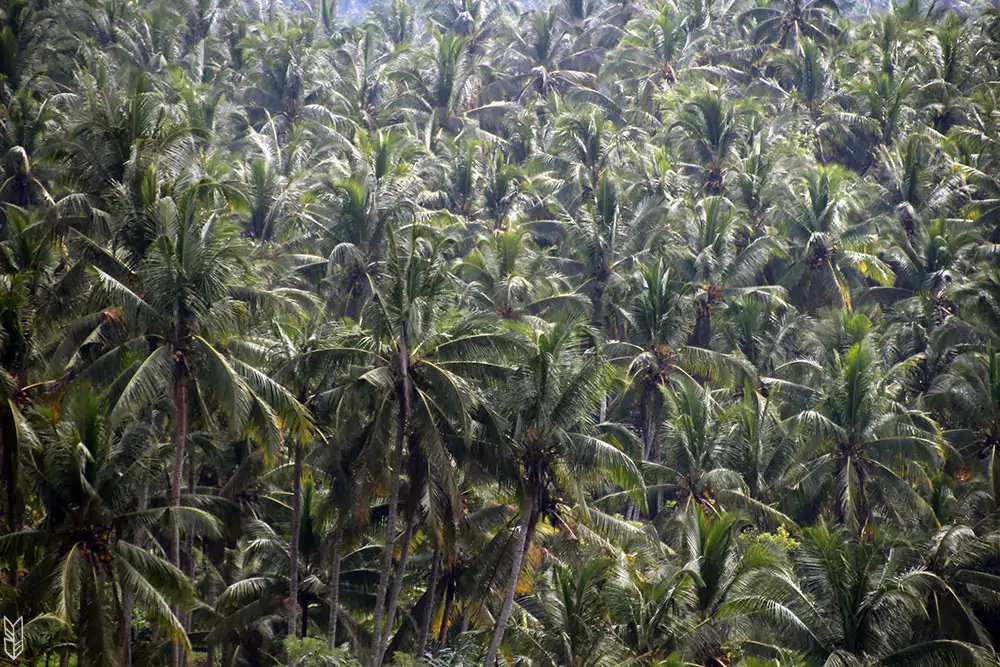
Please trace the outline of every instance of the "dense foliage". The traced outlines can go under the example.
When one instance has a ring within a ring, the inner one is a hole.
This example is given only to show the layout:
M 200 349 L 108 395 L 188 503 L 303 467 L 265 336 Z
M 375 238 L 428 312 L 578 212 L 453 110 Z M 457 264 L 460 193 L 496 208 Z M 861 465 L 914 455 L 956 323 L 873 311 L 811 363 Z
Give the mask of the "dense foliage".
M 864 2 L 840 9 L 833 0 L 566 0 L 521 6 L 512 0 L 393 0 L 366 6 L 219 0 L 0 0 L 0 612 L 24 618 L 27 664 L 154 666 L 516 665 L 525 667 L 997 665 L 1000 610 L 1000 11 L 975 5 L 909 3 L 866 15 Z

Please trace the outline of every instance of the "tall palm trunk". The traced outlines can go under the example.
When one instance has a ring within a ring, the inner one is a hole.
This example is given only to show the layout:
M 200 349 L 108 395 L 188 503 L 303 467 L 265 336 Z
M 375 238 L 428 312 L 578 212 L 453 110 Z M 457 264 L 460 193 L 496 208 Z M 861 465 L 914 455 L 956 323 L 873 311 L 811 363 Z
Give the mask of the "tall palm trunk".
M 298 614 L 299 576 L 299 537 L 301 522 L 301 488 L 302 466 L 302 447 L 297 442 L 294 447 L 293 484 L 293 501 L 291 531 L 291 540 L 289 556 L 290 560 L 290 583 L 288 629 L 288 637 L 296 637 Z M 289 663 L 290 667 L 293 661 L 289 656 Z
M 132 663 L 133 643 L 134 592 L 126 583 L 122 581 L 121 590 L 123 613 L 123 655 L 121 667 L 131 667 Z M 148 509 L 148 495 L 149 491 L 147 483 L 140 487 L 138 502 L 138 509 L 142 511 Z M 137 530 L 133 539 L 135 544 L 141 548 L 145 547 L 147 530 L 145 526 L 140 525 Z
M 449 621 L 454 604 L 454 592 L 452 584 L 446 587 L 444 607 L 442 613 L 442 620 L 438 636 L 438 641 L 434 651 L 436 656 L 438 648 L 444 644 L 446 640 L 449 627 Z
M 306 600 L 302 601 L 300 605 L 302 610 L 302 620 L 299 629 L 299 637 L 303 639 L 306 637 L 308 628 L 309 614 L 309 603 L 308 598 Z
M 436 600 L 436 593 L 440 575 L 441 562 L 443 557 L 441 546 L 439 542 L 436 542 L 433 554 L 430 578 L 427 591 L 428 597 L 422 618 L 421 623 L 416 654 L 418 658 L 422 657 L 425 653 Z
M 330 586 L 331 590 L 330 609 L 330 615 L 328 629 L 328 646 L 332 651 L 336 646 L 336 636 L 339 612 L 339 583 L 341 563 L 341 554 L 343 534 L 343 528 L 338 528 L 335 534 L 332 557 Z
M 391 635 L 399 598 L 404 582 L 406 570 L 410 553 L 410 546 L 416 526 L 416 512 L 412 512 L 408 515 L 406 528 L 401 543 L 401 552 L 385 617 L 384 627 L 379 647 L 379 656 L 376 664 L 380 666 L 385 655 Z
M 504 600 L 494 628 L 486 659 L 483 663 L 484 667 L 491 667 L 495 665 L 500 646 L 512 609 L 515 592 L 520 575 L 524 557 L 527 549 L 530 544 L 530 532 L 534 523 L 535 501 L 533 496 L 529 494 L 525 499 L 525 504 L 522 509 L 519 525 L 519 533 Z
M 185 574 L 190 577 L 194 576 L 195 565 L 194 546 L 195 536 L 193 531 L 189 531 L 186 537 L 185 551 L 186 559 Z M 186 452 L 188 461 L 187 470 L 188 493 L 193 496 L 196 490 L 196 464 L 194 451 Z
M 0 484 L 3 488 L 3 503 L 0 510 L 5 534 L 12 534 L 20 531 L 23 518 L 24 505 L 19 482 L 20 444 L 11 401 L 0 410 Z M 7 560 L 7 583 L 10 588 L 17 587 L 18 557 L 15 551 Z
M 657 464 L 661 463 L 661 457 L 659 437 L 662 409 L 662 401 L 659 392 L 662 385 L 656 384 L 651 393 L 644 393 L 642 401 L 643 423 L 642 428 L 643 448 L 644 452 L 643 459 L 652 461 Z M 650 517 L 655 516 L 663 505 L 664 499 L 664 494 L 661 488 L 656 494 L 655 507 L 650 508 Z M 638 519 L 638 507 L 635 514 Z
M 216 653 L 216 646 L 214 641 L 206 641 L 205 652 L 206 655 L 205 660 L 205 667 L 216 667 L 215 659 Z
M 712 304 L 709 300 L 699 305 L 699 310 L 696 316 L 695 326 L 690 338 L 690 345 L 701 348 L 708 348 L 711 342 L 712 332 L 712 317 L 711 310 Z
M 122 648 L 122 659 L 120 667 L 131 667 L 132 663 L 132 632 L 134 605 L 134 593 L 124 582 L 121 593 L 122 600 L 121 636 Z
M 184 570 L 185 575 L 193 582 L 195 573 L 195 555 L 194 550 L 195 536 L 193 531 L 188 531 L 185 541 L 185 546 L 183 552 L 186 558 Z M 196 464 L 193 450 L 187 453 L 187 473 L 188 493 L 193 496 L 196 490 Z M 186 632 L 190 632 L 192 628 L 192 615 L 190 611 L 183 615 L 182 624 Z M 187 665 L 187 655 L 182 655 L 182 663 Z
M 408 350 L 404 334 L 400 343 L 400 363 L 403 379 L 399 392 L 397 424 L 393 460 L 390 478 L 390 489 L 386 522 L 385 543 L 380 561 L 380 576 L 373 622 L 372 666 L 380 667 L 381 656 L 379 652 L 383 630 L 383 614 L 385 607 L 392 567 L 392 559 L 395 543 L 395 536 L 403 459 L 403 447 L 405 439 L 409 408 Z
M 188 416 L 186 394 L 186 387 L 188 372 L 184 357 L 184 349 L 175 345 L 174 350 L 173 395 L 173 407 L 175 416 L 174 435 L 175 454 L 171 482 L 171 507 L 176 508 L 180 506 L 185 446 L 188 428 Z M 179 525 L 175 514 L 172 518 L 171 549 L 171 563 L 176 567 L 180 568 L 181 538 Z M 182 645 L 174 640 L 172 644 L 172 664 L 176 667 L 181 667 L 184 659 Z M 179 617 L 179 610 L 175 608 L 174 613 Z
M 83 569 L 83 575 L 80 582 L 79 607 L 79 616 L 77 620 L 77 667 L 84 667 L 89 664 L 88 629 L 91 609 L 93 605 L 91 601 L 91 585 L 93 569 L 93 564 L 88 555 L 86 565 Z
M 171 507 L 175 508 L 180 506 L 185 448 L 188 426 L 188 420 L 186 396 L 186 388 L 187 370 L 182 357 L 176 361 L 174 368 L 173 406 L 175 414 L 174 441 L 175 452 L 171 483 Z M 179 526 L 174 516 L 172 531 L 171 556 L 173 566 L 180 567 L 180 559 L 181 547 Z M 174 354 L 183 354 L 179 350 Z

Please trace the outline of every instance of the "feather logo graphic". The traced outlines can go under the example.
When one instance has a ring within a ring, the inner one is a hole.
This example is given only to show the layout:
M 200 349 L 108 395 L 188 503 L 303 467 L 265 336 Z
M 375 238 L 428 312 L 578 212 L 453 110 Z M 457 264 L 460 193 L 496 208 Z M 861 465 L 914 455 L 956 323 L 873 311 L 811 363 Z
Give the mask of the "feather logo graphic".
M 12 660 L 16 660 L 23 651 L 24 647 L 23 626 L 23 618 L 19 617 L 14 623 L 4 616 L 4 650 L 7 656 Z

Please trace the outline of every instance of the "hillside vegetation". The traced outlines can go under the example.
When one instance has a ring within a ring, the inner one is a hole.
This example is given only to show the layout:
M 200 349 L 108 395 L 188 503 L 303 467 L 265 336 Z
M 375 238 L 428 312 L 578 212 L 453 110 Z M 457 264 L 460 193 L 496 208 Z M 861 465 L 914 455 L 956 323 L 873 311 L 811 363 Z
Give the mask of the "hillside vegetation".
M 25 620 L 22 663 L 36 667 L 463 667 L 943 667 L 999 664 L 1000 594 L 1000 11 L 978 4 L 907 2 L 878 12 L 829 0 L 541 0 L 524 7 L 511 0 L 393 0 L 369 6 L 220 0 L 0 0 L 0 613 Z

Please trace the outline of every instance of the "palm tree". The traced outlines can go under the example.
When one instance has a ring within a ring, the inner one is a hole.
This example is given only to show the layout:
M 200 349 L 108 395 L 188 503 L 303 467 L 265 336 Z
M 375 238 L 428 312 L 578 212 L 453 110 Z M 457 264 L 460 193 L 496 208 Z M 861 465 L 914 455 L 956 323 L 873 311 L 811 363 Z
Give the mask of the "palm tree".
M 680 131 L 683 153 L 690 166 L 698 175 L 706 195 L 720 195 L 724 192 L 727 169 L 737 155 L 738 146 L 746 134 L 748 121 L 755 112 L 750 107 L 727 101 L 720 90 L 710 90 L 697 94 L 680 109 L 671 127 Z
M 519 101 L 536 97 L 547 99 L 551 93 L 565 93 L 577 87 L 593 87 L 597 62 L 596 53 L 572 37 L 564 20 L 559 14 L 557 6 L 524 13 L 517 25 L 509 27 L 505 36 L 509 37 L 512 48 L 502 63 L 504 67 L 497 73 L 495 82 L 485 85 L 481 94 L 485 102 L 505 97 Z
M 491 5 L 481 0 L 436 0 L 430 3 L 431 17 L 439 29 L 454 30 L 457 34 L 470 38 L 470 49 L 477 54 L 483 53 L 491 38 L 495 36 L 502 22 L 504 7 L 500 5 Z
M 572 293 L 567 278 L 552 272 L 549 257 L 531 247 L 527 230 L 522 226 L 513 229 L 480 236 L 475 249 L 468 253 L 456 265 L 456 272 L 470 284 L 465 294 L 470 308 L 495 313 L 501 318 L 516 319 L 544 316 L 564 308 L 585 308 L 586 301 L 578 294 Z
M 694 607 L 694 573 L 668 559 L 650 555 L 628 568 L 619 568 L 607 591 L 608 602 L 617 625 L 617 633 L 620 641 L 626 646 L 639 664 L 660 664 L 678 656 L 684 636 L 692 629 L 688 610 Z
M 616 341 L 609 343 L 609 352 L 615 361 L 627 361 L 633 379 L 631 390 L 640 394 L 640 430 L 643 446 L 643 460 L 660 461 L 659 440 L 663 402 L 662 389 L 674 381 L 674 375 L 683 373 L 683 364 L 677 357 L 684 349 L 693 301 L 689 286 L 678 279 L 661 260 L 654 266 L 640 266 L 635 275 L 636 285 L 632 291 L 632 297 L 624 315 L 631 329 L 631 341 Z
M 752 240 L 743 248 L 737 248 L 737 233 L 743 231 L 748 237 L 751 231 L 739 229 L 734 218 L 733 206 L 728 200 L 718 197 L 707 197 L 688 208 L 680 235 L 683 244 L 681 252 L 665 251 L 668 257 L 675 256 L 687 280 L 699 288 L 696 295 L 697 311 L 691 343 L 699 347 L 708 347 L 712 339 L 712 316 L 714 311 L 724 306 L 727 299 L 740 295 L 753 295 L 763 299 L 774 298 L 781 302 L 782 290 L 760 284 L 763 269 L 780 249 L 778 245 L 771 237 L 763 235 Z
M 712 350 L 687 345 L 693 321 L 694 297 L 690 285 L 683 281 L 660 260 L 656 265 L 640 265 L 634 275 L 630 299 L 620 311 L 627 324 L 628 339 L 608 341 L 607 349 L 614 362 L 627 364 L 630 377 L 629 389 L 619 397 L 622 404 L 630 407 L 638 401 L 638 419 L 642 445 L 642 460 L 657 464 L 662 462 L 660 435 L 663 423 L 664 398 L 667 390 L 688 379 L 693 382 L 695 377 L 708 378 L 727 378 L 732 374 L 753 373 L 741 360 Z
M 56 203 L 46 187 L 45 164 L 40 160 L 46 129 L 58 116 L 50 104 L 39 103 L 28 90 L 24 89 L 6 105 L 0 106 L 0 152 L 3 156 L 0 161 L 0 200 L 6 204 L 22 207 L 51 205 Z
M 986 627 L 996 605 L 996 582 L 987 575 L 992 554 L 992 544 L 996 538 L 995 532 L 978 536 L 970 526 L 955 524 L 944 527 L 925 544 L 923 566 L 940 578 L 942 584 L 931 591 L 928 602 L 927 634 L 936 635 L 967 642 L 992 650 L 993 643 Z
M 592 195 L 584 198 L 582 205 L 565 227 L 568 239 L 579 252 L 579 259 L 569 264 L 577 267 L 584 280 L 583 290 L 590 296 L 593 308 L 593 320 L 596 326 L 614 331 L 607 319 L 613 312 L 609 305 L 621 291 L 622 285 L 630 267 L 645 254 L 647 240 L 664 213 L 664 209 L 656 201 L 644 200 L 631 209 L 619 194 L 618 185 L 606 172 L 600 172 L 597 178 Z
M 796 358 L 800 333 L 808 319 L 772 299 L 761 299 L 754 295 L 737 295 L 730 300 L 722 314 L 719 326 L 719 337 L 726 347 L 745 358 L 756 370 L 758 374 L 766 378 L 765 385 L 773 381 L 776 369 L 784 363 Z
M 835 155 L 830 146 L 844 132 L 841 123 L 843 119 L 842 110 L 836 103 L 841 94 L 837 82 L 837 70 L 833 63 L 833 54 L 824 54 L 819 43 L 811 38 L 803 38 L 796 43 L 793 48 L 777 55 L 779 71 L 776 81 L 764 80 L 760 84 L 777 92 L 781 99 L 803 109 L 808 115 L 803 118 L 803 124 L 815 135 L 816 157 L 821 162 L 825 162 L 830 155 Z
M 723 643 L 732 629 L 733 621 L 727 612 L 733 602 L 758 589 L 762 580 L 766 580 L 781 571 L 781 560 L 761 545 L 742 546 L 740 542 L 743 521 L 738 513 L 706 514 L 698 503 L 691 498 L 674 520 L 672 542 L 685 560 L 684 567 L 692 581 L 691 607 L 696 625 L 691 631 L 693 635 L 687 642 L 688 659 L 698 660 L 702 664 L 722 664 Z
M 677 67 L 682 61 L 686 50 L 695 38 L 685 28 L 680 10 L 671 0 L 666 0 L 651 12 L 642 14 L 631 20 L 625 28 L 626 34 L 602 65 L 601 79 L 620 81 L 622 90 L 636 95 L 637 102 L 644 107 L 651 107 L 654 102 L 655 93 L 663 91 L 677 82 Z
M 736 245 L 739 250 L 748 246 L 751 242 L 767 233 L 771 224 L 782 209 L 777 204 L 782 201 L 784 183 L 783 179 L 787 176 L 787 165 L 780 158 L 775 146 L 779 135 L 774 125 L 764 125 L 756 129 L 750 148 L 737 167 L 736 192 L 733 196 L 733 201 L 745 216 L 749 229 L 737 234 Z
M 314 45 L 316 24 L 309 19 L 288 19 L 265 23 L 260 30 L 242 40 L 240 47 L 246 59 L 245 86 L 241 92 L 253 120 L 259 121 L 271 116 L 280 118 L 282 135 L 288 131 L 301 115 L 318 114 L 321 118 L 329 113 L 322 103 L 329 87 L 321 81 L 319 74 L 326 58 Z
M 111 80 L 108 72 L 102 71 L 99 78 L 81 73 L 80 91 L 63 100 L 68 105 L 70 113 L 65 132 L 51 147 L 52 157 L 63 164 L 77 191 L 90 196 L 99 209 L 107 209 L 106 196 L 114 191 L 117 183 L 133 191 L 138 190 L 149 165 L 155 162 L 160 171 L 172 175 L 178 174 L 192 151 L 194 139 L 178 107 L 171 104 L 155 89 L 147 76 L 137 76 L 128 85 Z M 130 244 L 140 256 L 152 239 L 147 236 Z M 141 234 L 142 230 L 126 230 L 122 234 Z
M 894 396 L 893 384 L 907 362 L 888 368 L 877 359 L 873 343 L 864 337 L 841 352 L 833 350 L 831 366 L 818 364 L 810 372 L 815 374 L 814 394 L 803 411 L 788 418 L 785 422 L 803 437 L 808 460 L 797 477 L 796 488 L 821 487 L 834 496 L 834 514 L 856 537 L 873 530 L 875 517 L 880 510 L 886 519 L 907 522 L 915 519 L 932 525 L 936 523 L 927 503 L 916 490 L 927 484 L 928 477 L 941 459 L 943 451 L 937 427 L 928 415 L 900 404 Z
M 912 110 L 907 103 L 916 89 L 912 81 L 906 78 L 898 80 L 891 74 L 881 71 L 869 72 L 866 79 L 852 81 L 851 91 L 858 111 L 849 116 L 842 116 L 846 120 L 852 120 L 862 132 L 864 136 L 873 140 L 873 147 L 890 144 L 903 132 Z
M 893 275 L 889 266 L 870 251 L 879 229 L 877 218 L 855 223 L 854 212 L 860 203 L 847 173 L 841 167 L 821 165 L 801 178 L 793 187 L 794 204 L 785 214 L 782 227 L 790 243 L 797 249 L 781 281 L 799 307 L 810 312 L 831 303 L 850 309 L 852 305 L 852 288 L 860 290 L 868 278 L 884 286 L 892 281 Z
M 67 264 L 68 258 L 55 239 L 32 235 L 31 229 L 44 224 L 38 214 L 9 204 L 3 210 L 5 214 L 0 236 L 0 364 L 0 473 L 5 488 L 0 508 L 4 534 L 18 532 L 27 517 L 29 488 L 25 475 L 28 449 L 35 438 L 34 430 L 26 415 L 35 400 L 45 398 L 44 390 L 53 388 L 54 383 L 46 382 L 44 356 L 58 308 L 57 303 L 65 294 L 52 279 L 64 280 L 70 272 L 58 268 Z M 16 558 L 8 563 L 7 580 L 10 585 L 16 584 L 18 568 Z
M 882 539 L 872 543 L 854 541 L 843 528 L 820 526 L 803 530 L 801 546 L 794 556 L 794 568 L 802 583 L 786 576 L 773 577 L 770 582 L 762 582 L 760 590 L 746 593 L 730 601 L 731 608 L 769 618 L 776 628 L 780 628 L 780 645 L 802 651 L 822 663 L 873 666 L 900 664 L 927 665 L 952 664 L 986 664 L 989 653 L 972 644 L 937 638 L 921 641 L 914 637 L 915 621 L 926 616 L 925 600 L 930 592 L 944 588 L 942 580 L 927 569 L 911 567 L 911 563 Z
M 424 152 L 419 144 L 406 134 L 398 131 L 378 131 L 371 135 L 358 131 L 350 160 L 335 169 L 327 185 L 331 197 L 330 208 L 332 223 L 328 227 L 329 277 L 351 295 L 342 308 L 345 314 L 355 317 L 368 294 L 368 283 L 376 272 L 384 251 L 389 225 L 410 223 L 416 213 L 414 206 L 424 188 L 424 174 L 419 161 Z
M 955 174 L 935 173 L 932 161 L 935 149 L 933 142 L 928 137 L 918 134 L 912 134 L 890 148 L 884 146 L 879 153 L 879 168 L 884 175 L 881 180 L 888 186 L 891 204 L 895 204 L 900 225 L 908 237 L 912 237 L 919 226 L 929 224 L 934 217 L 946 215 L 955 210 L 961 195 L 962 179 Z
M 552 152 L 557 164 L 561 167 L 569 189 L 565 204 L 571 210 L 588 200 L 588 194 L 596 190 L 603 177 L 609 185 L 615 184 L 607 170 L 615 166 L 617 159 L 630 141 L 639 135 L 633 130 L 616 131 L 613 125 L 598 107 L 569 110 L 557 117 L 552 138 Z
M 1000 271 L 988 264 L 975 274 L 973 278 L 951 286 L 943 295 L 950 302 L 958 306 L 959 314 L 956 318 L 970 343 L 982 345 L 989 343 L 995 346 L 1000 345 L 1000 339 L 996 334 L 996 324 L 1000 322 L 1000 302 L 996 299 L 1000 291 Z M 947 304 L 940 304 L 946 308 Z
M 283 436 L 281 424 L 289 437 L 300 438 L 309 432 L 311 422 L 303 407 L 283 387 L 226 350 L 228 334 L 236 328 L 243 303 L 289 305 L 284 295 L 254 288 L 233 226 L 206 215 L 194 190 L 177 202 L 167 198 L 157 202 L 161 229 L 134 271 L 110 254 L 94 247 L 93 272 L 108 308 L 85 320 L 68 342 L 84 343 L 63 370 L 110 384 L 113 420 L 118 423 L 165 396 L 171 407 L 174 458 L 171 476 L 170 507 L 180 507 L 192 401 L 189 392 L 221 410 L 233 431 L 252 436 L 267 447 L 278 448 Z M 180 526 L 174 525 L 170 556 L 175 567 L 181 563 Z M 90 349 L 88 340 L 102 341 L 95 351 Z M 194 462 L 189 462 L 190 478 L 194 477 Z M 181 660 L 175 647 L 175 661 Z
M 35 71 L 39 69 L 50 48 L 39 38 L 51 25 L 44 12 L 40 12 L 30 2 L 11 2 L 4 7 L 4 26 L 0 40 L 0 44 L 4 54 L 4 62 L 0 67 L 0 104 L 6 106 L 12 92 L 24 89 L 21 84 Z
M 871 13 L 868 0 L 655 0 L 550 0 L 529 8 L 504 0 L 386 0 L 303 3 L 214 0 L 0 0 L 0 612 L 25 618 L 25 662 L 158 666 L 204 660 L 204 667 L 327 667 L 419 662 L 438 667 L 488 664 L 795 667 L 995 663 L 1000 483 L 997 479 L 1000 258 L 1000 13 L 973 3 L 964 9 L 911 0 Z
M 607 630 L 608 610 L 605 598 L 614 574 L 613 564 L 607 558 L 593 557 L 578 565 L 555 563 L 540 576 L 536 576 L 536 592 L 522 607 L 527 615 L 527 627 L 518 633 L 525 635 L 523 639 L 525 653 L 537 655 L 537 663 L 544 665 L 564 665 L 576 667 L 597 667 L 620 664 L 624 654 L 615 634 Z
M 934 38 L 926 46 L 926 54 L 931 58 L 926 77 L 928 81 L 921 85 L 920 94 L 930 115 L 934 130 L 944 135 L 954 126 L 966 120 L 963 105 L 966 88 L 970 81 L 975 52 L 969 47 L 971 41 L 961 18 L 956 14 L 948 14 L 934 32 Z
M 105 417 L 101 398 L 87 386 L 81 386 L 67 400 L 67 419 L 57 422 L 51 417 L 28 459 L 33 463 L 28 476 L 44 511 L 41 521 L 0 538 L 0 553 L 5 559 L 20 556 L 31 571 L 17 584 L 25 603 L 37 609 L 48 600 L 63 623 L 74 631 L 78 665 L 118 664 L 118 655 L 124 664 L 130 664 L 132 602 L 180 647 L 190 650 L 188 638 L 171 605 L 188 605 L 193 600 L 193 588 L 181 571 L 141 544 L 143 532 L 167 519 L 173 527 L 182 524 L 207 533 L 215 530 L 215 519 L 197 509 L 170 507 L 165 496 L 151 509 L 140 506 L 141 490 L 158 484 L 170 451 L 156 445 L 155 433 L 146 422 L 139 420 L 117 429 Z
M 628 491 L 642 489 L 641 477 L 634 463 L 625 453 L 601 437 L 601 425 L 593 423 L 600 399 L 610 379 L 610 367 L 598 356 L 582 357 L 579 346 L 584 333 L 579 317 L 555 322 L 550 329 L 532 332 L 532 345 L 525 362 L 511 379 L 505 395 L 513 403 L 503 409 L 507 424 L 503 439 L 505 466 L 509 466 L 510 477 L 504 480 L 516 494 L 520 507 L 511 565 L 502 603 L 498 611 L 484 665 L 494 665 L 510 616 L 524 558 L 540 520 L 546 518 L 555 526 L 566 525 L 567 502 L 585 508 L 588 481 L 608 480 Z
M 875 287 L 868 292 L 871 297 L 883 303 L 891 303 L 897 300 L 918 297 L 928 298 L 939 304 L 947 300 L 948 292 L 954 281 L 957 271 L 974 250 L 976 235 L 967 230 L 957 229 L 943 216 L 918 227 L 915 223 L 912 231 L 897 235 L 898 243 L 883 252 L 884 261 L 891 267 L 896 277 L 893 286 Z
M 825 43 L 839 34 L 840 30 L 831 20 L 831 15 L 839 14 L 839 8 L 835 0 L 813 0 L 804 3 L 799 0 L 784 0 L 777 5 L 761 6 L 750 8 L 739 15 L 738 22 L 743 23 L 753 22 L 752 40 L 759 42 L 774 42 L 783 47 L 787 47 L 806 38 Z
M 1000 451 L 1000 411 L 997 407 L 996 399 L 1000 394 L 1000 369 L 996 351 L 991 347 L 984 353 L 971 352 L 963 354 L 954 359 L 947 373 L 938 377 L 931 386 L 927 396 L 929 404 L 935 407 L 946 423 L 958 427 L 945 432 L 949 439 L 967 453 L 972 462 L 982 461 L 985 465 L 984 472 L 989 491 L 994 498 L 1000 498 L 1000 477 L 996 465 Z
M 476 86 L 475 63 L 469 50 L 469 38 L 449 32 L 437 32 L 434 38 L 434 51 L 415 63 L 413 69 L 400 71 L 396 76 L 410 91 L 408 96 L 415 106 L 433 117 L 439 126 L 456 131 L 461 128 L 461 119 L 457 118 L 474 100 L 472 94 Z
M 664 462 L 651 467 L 648 477 L 654 478 L 658 483 L 649 487 L 666 491 L 668 500 L 683 505 L 696 502 L 708 513 L 718 513 L 716 492 L 739 489 L 742 482 L 740 475 L 722 466 L 726 441 L 725 422 L 722 409 L 712 391 L 701 387 L 693 381 L 685 378 L 676 382 L 673 387 L 664 390 L 667 416 L 665 421 L 663 437 L 665 444 Z
M 286 242 L 292 238 L 316 234 L 323 227 L 317 219 L 316 184 L 312 177 L 330 161 L 329 146 L 303 129 L 304 123 L 293 124 L 289 129 L 288 136 L 279 138 L 278 127 L 272 117 L 259 132 L 248 129 L 248 139 L 252 152 L 247 170 L 240 169 L 243 183 L 231 185 L 236 202 L 249 213 L 243 235 L 261 243 Z
M 727 441 L 721 449 L 718 461 L 723 467 L 740 475 L 746 499 L 737 497 L 731 492 L 721 489 L 715 493 L 724 502 L 744 504 L 754 516 L 770 520 L 777 519 L 785 526 L 792 522 L 784 515 L 779 515 L 771 506 L 780 499 L 786 476 L 795 463 L 796 445 L 794 438 L 790 437 L 781 420 L 778 408 L 771 400 L 770 393 L 766 397 L 760 393 L 745 391 L 742 403 L 733 406 L 726 415 L 729 428 Z
M 373 664 L 379 665 L 391 634 L 399 588 L 388 596 L 404 461 L 404 445 L 409 442 L 410 455 L 432 463 L 431 474 L 441 488 L 451 491 L 455 486 L 444 441 L 451 431 L 469 438 L 470 416 L 480 400 L 472 380 L 504 373 L 503 357 L 514 349 L 509 337 L 484 325 L 480 319 L 455 317 L 447 308 L 452 297 L 446 264 L 441 260 L 448 241 L 412 227 L 410 240 L 399 246 L 391 232 L 383 279 L 369 283 L 373 297 L 367 304 L 357 328 L 346 333 L 341 346 L 317 353 L 332 357 L 339 356 L 353 361 L 347 377 L 351 391 L 371 396 L 373 428 L 367 446 L 373 450 L 368 459 L 374 460 L 393 432 L 394 442 L 390 455 L 388 510 L 374 617 Z M 409 544 L 404 544 L 396 581 L 402 578 Z M 408 524 L 406 534 L 412 534 L 413 527 Z
M 330 346 L 329 329 L 310 320 L 297 327 L 275 325 L 279 339 L 266 344 L 267 356 L 276 368 L 274 379 L 279 382 L 305 407 L 321 391 L 324 367 L 316 368 L 312 362 L 319 356 L 315 353 Z M 289 444 L 293 451 L 293 487 L 292 512 L 289 530 L 291 537 L 288 547 L 290 590 L 288 620 L 290 637 L 297 635 L 300 592 L 299 565 L 303 555 L 305 561 L 319 567 L 319 550 L 321 538 L 317 533 L 320 517 L 315 515 L 318 510 L 313 502 L 315 488 L 311 485 L 307 486 L 308 497 L 303 495 L 303 461 L 308 443 L 299 438 L 289 438 Z M 308 606 L 302 608 L 302 637 L 306 633 Z M 311 553 L 300 553 L 303 543 Z M 316 314 L 314 318 L 318 321 L 322 315 Z

